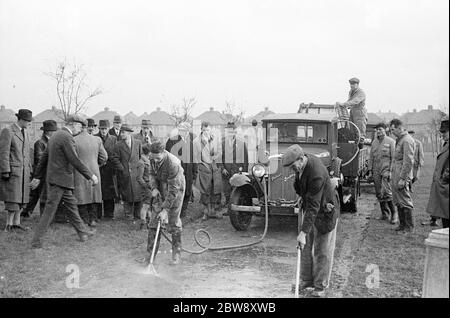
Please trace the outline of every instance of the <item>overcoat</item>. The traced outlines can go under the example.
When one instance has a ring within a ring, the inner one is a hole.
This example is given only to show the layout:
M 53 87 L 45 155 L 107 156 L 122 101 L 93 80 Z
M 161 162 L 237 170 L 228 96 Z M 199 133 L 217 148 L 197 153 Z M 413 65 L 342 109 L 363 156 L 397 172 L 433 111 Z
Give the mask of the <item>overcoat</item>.
M 106 163 L 108 156 L 106 151 L 100 139 L 87 133 L 88 132 L 84 131 L 74 137 L 77 152 L 79 158 L 89 169 L 89 170 L 99 178 L 99 183 L 94 186 L 93 187 L 91 182 L 87 180 L 77 171 L 74 172 L 74 195 L 78 202 L 77 205 L 82 205 L 94 203 L 102 203 L 101 176 L 99 167 Z
M 116 196 L 113 179 L 114 177 L 114 166 L 112 160 L 115 145 L 117 141 L 116 137 L 114 135 L 108 134 L 103 138 L 99 132 L 95 136 L 99 137 L 102 141 L 108 156 L 108 158 L 105 165 L 101 166 L 100 167 L 101 182 L 102 196 L 102 200 L 113 200 Z
M 0 134 L 0 174 L 6 172 L 10 173 L 10 178 L 7 180 L 0 179 L 0 201 L 23 204 L 29 203 L 30 188 L 29 184 L 31 176 L 32 166 L 32 155 L 29 136 L 25 128 L 23 137 L 21 130 L 18 125 L 15 123 L 3 129 Z
M 429 200 L 426 211 L 431 215 L 440 218 L 449 218 L 449 146 L 448 141 L 438 155 L 436 164 L 433 176 L 433 180 L 431 186 Z
M 112 160 L 114 168 L 117 172 L 117 179 L 120 186 L 120 191 L 123 201 L 128 202 L 140 202 L 142 199 L 142 185 L 138 182 L 139 174 L 139 168 L 142 151 L 141 141 L 131 138 L 131 150 L 124 139 L 118 141 L 115 146 Z
M 198 163 L 198 187 L 201 193 L 208 195 L 212 192 L 217 195 L 222 193 L 222 174 L 217 164 L 217 162 L 221 156 L 220 149 L 220 145 L 213 141 L 206 143 L 202 138 L 201 134 L 193 141 L 194 153 L 194 162 Z

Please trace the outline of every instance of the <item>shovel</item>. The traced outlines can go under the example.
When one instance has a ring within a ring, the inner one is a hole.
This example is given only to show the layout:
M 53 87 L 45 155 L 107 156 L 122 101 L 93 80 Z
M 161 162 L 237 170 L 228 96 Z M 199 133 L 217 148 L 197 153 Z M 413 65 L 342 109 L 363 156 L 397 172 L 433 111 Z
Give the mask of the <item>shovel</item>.
M 155 256 L 156 249 L 158 241 L 159 234 L 161 226 L 161 220 L 159 220 L 158 223 L 157 227 L 156 234 L 151 255 L 150 262 L 146 270 L 146 273 L 149 274 L 156 275 L 154 276 L 159 276 L 155 269 L 153 264 Z
M 296 273 L 295 292 L 295 298 L 299 298 L 299 292 L 300 276 L 301 258 L 301 247 L 299 243 L 297 246 L 297 264 Z

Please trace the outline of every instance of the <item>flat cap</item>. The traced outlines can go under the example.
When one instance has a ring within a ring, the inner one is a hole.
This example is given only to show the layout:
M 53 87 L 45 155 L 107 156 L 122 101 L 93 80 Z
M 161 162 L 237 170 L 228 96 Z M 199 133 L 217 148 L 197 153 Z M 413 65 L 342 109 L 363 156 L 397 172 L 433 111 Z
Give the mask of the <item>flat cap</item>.
M 297 144 L 290 146 L 283 155 L 282 158 L 282 165 L 286 167 L 287 166 L 289 166 L 299 159 L 303 156 L 304 156 L 304 152 L 302 148 L 298 145 Z
M 87 121 L 82 117 L 78 115 L 68 115 L 66 119 L 66 123 L 76 123 L 74 122 L 80 123 L 84 126 L 87 126 Z
M 449 117 L 448 116 L 444 117 L 441 121 L 440 128 L 439 130 L 442 132 L 450 131 L 449 130 Z
M 150 152 L 154 154 L 159 154 L 164 152 L 165 151 L 165 147 L 163 143 L 159 140 L 154 142 L 150 145 Z
M 133 132 L 133 129 L 127 124 L 123 124 L 120 129 L 120 131 L 124 131 Z
M 349 81 L 349 83 L 354 83 L 359 84 L 360 82 L 360 80 L 358 78 L 354 77 L 355 78 L 351 78 Z
M 95 122 L 95 120 L 91 118 L 88 118 L 87 121 L 88 127 L 96 127 L 97 125 Z

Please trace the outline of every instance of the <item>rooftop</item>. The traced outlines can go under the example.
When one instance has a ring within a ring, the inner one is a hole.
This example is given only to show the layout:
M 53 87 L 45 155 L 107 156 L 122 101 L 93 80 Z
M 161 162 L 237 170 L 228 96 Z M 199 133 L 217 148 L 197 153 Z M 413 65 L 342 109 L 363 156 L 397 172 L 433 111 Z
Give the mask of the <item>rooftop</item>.
M 290 121 L 298 121 L 303 120 L 310 121 L 331 122 L 337 119 L 336 115 L 332 113 L 315 114 L 305 113 L 285 113 L 283 114 L 275 114 L 269 115 L 263 118 L 262 121 L 275 121 L 279 120 Z

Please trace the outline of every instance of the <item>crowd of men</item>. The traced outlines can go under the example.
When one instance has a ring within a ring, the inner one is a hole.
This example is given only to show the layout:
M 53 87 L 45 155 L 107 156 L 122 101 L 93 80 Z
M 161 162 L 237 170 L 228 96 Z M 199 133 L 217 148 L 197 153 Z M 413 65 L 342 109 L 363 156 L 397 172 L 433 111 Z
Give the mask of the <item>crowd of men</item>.
M 166 141 L 154 136 L 151 121 L 142 120 L 140 132 L 135 133 L 129 125 L 122 124 L 120 116 L 115 116 L 111 128 L 108 120 L 100 120 L 98 124 L 92 119 L 85 119 L 76 115 L 67 116 L 63 127 L 59 130 L 55 121 L 47 120 L 43 122 L 41 137 L 32 145 L 26 129 L 32 120 L 32 111 L 21 108 L 17 114 L 17 122 L 2 130 L 0 137 L 1 168 L 0 200 L 5 202 L 5 209 L 8 213 L 5 231 L 30 230 L 21 224 L 21 216 L 30 217 L 39 201 L 40 215 L 39 222 L 34 230 L 32 248 L 42 248 L 42 237 L 53 220 L 57 219 L 69 222 L 75 229 L 81 241 L 85 241 L 94 234 L 99 220 L 114 220 L 116 203 L 122 203 L 125 218 L 132 220 L 142 229 L 146 224 L 149 229 L 148 250 L 151 253 L 158 218 L 172 235 L 173 264 L 180 262 L 182 219 L 185 215 L 188 205 L 193 199 L 193 184 L 198 179 L 198 187 L 201 193 L 200 202 L 205 206 L 203 219 L 222 217 L 221 195 L 223 190 L 228 202 L 231 191 L 229 179 L 235 172 L 248 170 L 248 156 L 246 143 L 237 137 L 237 126 L 231 122 L 227 124 L 227 135 L 217 141 L 208 122 L 202 122 L 199 137 L 194 135 L 188 122 L 180 123 Z

